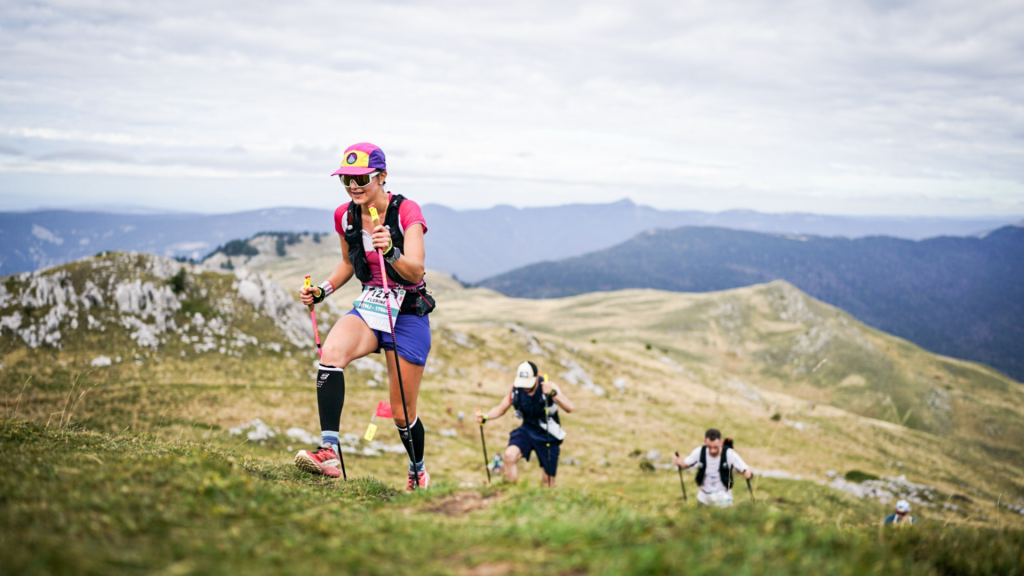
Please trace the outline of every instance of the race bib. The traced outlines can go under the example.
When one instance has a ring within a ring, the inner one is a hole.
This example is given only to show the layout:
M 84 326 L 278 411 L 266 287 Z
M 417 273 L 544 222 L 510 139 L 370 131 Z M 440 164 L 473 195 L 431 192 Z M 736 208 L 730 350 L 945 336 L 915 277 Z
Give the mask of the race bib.
M 382 287 L 365 287 L 358 298 L 353 302 L 353 306 L 371 329 L 389 333 L 392 327 L 389 321 L 387 306 L 388 302 L 385 298 L 390 298 L 391 320 L 396 320 L 402 303 L 406 294 L 404 289 L 393 289 L 387 294 Z

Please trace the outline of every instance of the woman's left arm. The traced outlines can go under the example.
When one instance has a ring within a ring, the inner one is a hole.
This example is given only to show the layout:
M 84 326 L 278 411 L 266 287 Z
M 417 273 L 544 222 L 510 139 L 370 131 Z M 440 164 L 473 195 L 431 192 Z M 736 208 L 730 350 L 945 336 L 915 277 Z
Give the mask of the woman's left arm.
M 422 279 L 425 271 L 424 262 L 424 233 L 422 224 L 416 223 L 405 230 L 404 237 L 404 247 L 399 258 L 390 264 L 404 279 L 416 284 Z M 375 246 L 386 248 L 390 242 L 390 236 L 387 230 L 382 226 L 377 226 L 372 234 Z

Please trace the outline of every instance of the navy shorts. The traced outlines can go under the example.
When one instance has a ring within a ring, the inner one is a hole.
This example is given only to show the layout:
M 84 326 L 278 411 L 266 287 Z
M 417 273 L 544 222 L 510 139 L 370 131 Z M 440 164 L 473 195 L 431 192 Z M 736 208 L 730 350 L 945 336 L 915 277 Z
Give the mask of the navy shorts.
M 413 314 L 399 314 L 395 322 L 395 336 L 398 346 L 398 355 L 414 365 L 425 366 L 431 346 L 431 334 L 428 316 L 417 316 Z M 378 342 L 378 346 L 375 352 L 379 353 L 383 350 L 394 350 L 390 333 L 377 330 L 373 330 Z M 357 309 L 353 308 L 347 314 L 353 314 L 362 319 Z
M 561 441 L 553 438 L 546 431 L 523 425 L 511 432 L 509 440 L 509 446 L 518 446 L 525 460 L 529 461 L 532 451 L 536 451 L 541 466 L 548 476 L 555 477 L 559 458 Z

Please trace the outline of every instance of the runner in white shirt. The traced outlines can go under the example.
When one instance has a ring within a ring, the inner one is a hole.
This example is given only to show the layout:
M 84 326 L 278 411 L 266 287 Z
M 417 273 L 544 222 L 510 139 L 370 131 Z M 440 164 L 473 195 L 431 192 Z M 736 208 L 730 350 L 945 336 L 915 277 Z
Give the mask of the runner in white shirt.
M 673 464 L 683 469 L 698 465 L 697 482 L 699 487 L 698 500 L 701 504 L 725 507 L 731 506 L 733 502 L 732 489 L 732 470 L 736 469 L 748 480 L 753 476 L 752 470 L 730 446 L 725 446 L 725 463 L 722 462 L 723 442 L 720 431 L 716 429 L 710 429 L 705 432 L 704 445 L 695 449 L 684 458 L 676 454 L 672 459 Z

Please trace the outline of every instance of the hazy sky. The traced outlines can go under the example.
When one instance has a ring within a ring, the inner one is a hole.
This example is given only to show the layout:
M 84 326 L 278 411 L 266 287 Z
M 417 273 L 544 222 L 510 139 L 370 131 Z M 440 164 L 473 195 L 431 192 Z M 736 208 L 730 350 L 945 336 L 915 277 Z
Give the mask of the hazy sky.
M 65 206 L 138 206 L 216 212 L 275 206 L 334 207 L 345 198 L 339 183 L 330 177 L 348 143 L 370 140 L 385 149 L 390 170 L 389 187 L 419 201 L 456 207 L 531 206 L 632 199 L 638 203 L 676 209 L 798 211 L 840 214 L 1024 215 L 1024 8 L 1021 1 L 772 1 L 562 2 L 219 2 L 88 0 L 76 2 L 0 2 L 0 211 Z

